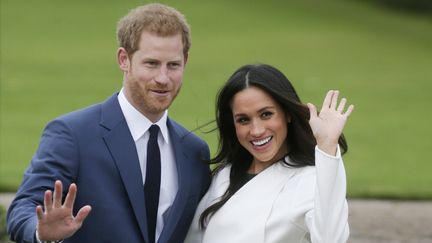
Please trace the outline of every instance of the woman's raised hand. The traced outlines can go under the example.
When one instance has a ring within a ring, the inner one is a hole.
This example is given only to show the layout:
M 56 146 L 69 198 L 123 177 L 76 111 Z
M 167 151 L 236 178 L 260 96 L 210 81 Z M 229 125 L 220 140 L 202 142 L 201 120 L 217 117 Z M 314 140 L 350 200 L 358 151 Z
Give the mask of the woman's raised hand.
M 309 103 L 307 105 L 309 109 L 310 113 L 310 118 L 309 123 L 317 143 L 318 148 L 327 153 L 335 156 L 339 137 L 341 136 L 343 129 L 348 118 L 354 109 L 354 105 L 349 105 L 347 109 L 345 109 L 347 101 L 345 98 L 342 98 L 338 104 L 339 91 L 335 90 L 330 90 L 324 99 L 322 107 L 320 112 L 318 114 L 316 108 L 313 104 Z

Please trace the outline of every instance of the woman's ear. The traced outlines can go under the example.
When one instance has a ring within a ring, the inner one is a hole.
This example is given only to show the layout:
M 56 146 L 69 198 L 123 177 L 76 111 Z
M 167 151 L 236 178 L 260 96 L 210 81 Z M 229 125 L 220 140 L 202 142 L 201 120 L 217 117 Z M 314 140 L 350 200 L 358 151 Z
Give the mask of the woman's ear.
M 286 120 L 288 124 L 291 123 L 291 115 L 290 114 L 286 114 Z
M 117 51 L 117 58 L 118 64 L 121 70 L 125 72 L 129 70 L 130 62 L 128 54 L 124 47 L 119 47 Z

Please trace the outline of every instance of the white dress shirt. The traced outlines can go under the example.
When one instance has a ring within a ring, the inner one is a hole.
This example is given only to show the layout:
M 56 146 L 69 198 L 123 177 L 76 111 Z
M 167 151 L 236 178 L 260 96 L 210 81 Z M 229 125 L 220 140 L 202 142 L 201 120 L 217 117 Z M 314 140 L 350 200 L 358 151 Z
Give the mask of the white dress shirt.
M 160 149 L 161 161 L 161 184 L 158 209 L 156 231 L 156 239 L 158 239 L 161 233 L 166 220 L 177 193 L 178 189 L 178 178 L 173 147 L 170 143 L 170 139 L 167 124 L 167 112 L 166 110 L 161 119 L 154 124 L 158 125 L 160 129 L 158 140 L 158 144 Z M 127 99 L 122 89 L 119 93 L 118 98 L 119 103 L 136 146 L 142 175 L 143 186 L 146 178 L 146 167 L 147 145 L 149 137 L 149 128 L 153 123 L 135 108 L 131 104 Z

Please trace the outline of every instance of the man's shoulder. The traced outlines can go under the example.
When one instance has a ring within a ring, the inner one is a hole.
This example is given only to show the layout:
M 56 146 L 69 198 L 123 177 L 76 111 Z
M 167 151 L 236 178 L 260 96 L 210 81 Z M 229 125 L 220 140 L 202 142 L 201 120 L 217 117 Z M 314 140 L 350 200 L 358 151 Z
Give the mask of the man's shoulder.
M 202 139 L 191 131 L 186 128 L 185 127 L 174 120 L 169 118 L 168 121 L 168 128 L 174 129 L 174 130 L 180 138 L 185 139 L 198 140 L 203 141 Z
M 97 115 L 100 114 L 100 110 L 101 104 L 99 103 L 97 104 L 93 104 L 86 107 L 75 110 L 64 114 L 54 119 L 55 120 L 59 120 L 67 122 L 81 122 L 84 120 L 93 119 L 91 118 L 96 118 Z
M 53 119 L 47 124 L 46 129 L 63 129 L 65 128 L 72 131 L 78 131 L 82 133 L 82 131 L 86 131 L 91 132 L 100 127 L 101 123 L 103 120 L 104 113 L 115 113 L 111 110 L 115 110 L 112 104 L 108 103 L 115 100 L 111 97 L 105 101 L 98 103 L 92 104 L 87 106 L 64 114 L 57 117 Z M 121 117 L 115 116 L 119 118 L 117 120 L 121 119 Z M 106 107 L 107 103 L 110 107 Z M 108 112 L 104 112 L 104 110 L 108 110 Z
M 169 130 L 170 136 L 175 145 L 173 146 L 178 146 L 188 154 L 192 155 L 200 161 L 208 161 L 210 156 L 210 151 L 208 146 L 206 142 L 195 134 L 176 122 L 171 119 L 168 119 L 167 124 Z M 202 165 L 206 165 L 207 170 L 209 166 L 205 163 L 201 163 Z
M 53 120 L 59 120 L 64 121 L 70 123 L 70 122 L 74 123 L 77 122 L 82 123 L 83 121 L 87 121 L 96 119 L 99 121 L 102 111 L 104 105 L 113 100 L 113 96 L 111 96 L 111 97 L 104 101 L 97 103 L 91 104 L 85 107 L 77 109 L 73 111 L 64 114 L 60 116 Z

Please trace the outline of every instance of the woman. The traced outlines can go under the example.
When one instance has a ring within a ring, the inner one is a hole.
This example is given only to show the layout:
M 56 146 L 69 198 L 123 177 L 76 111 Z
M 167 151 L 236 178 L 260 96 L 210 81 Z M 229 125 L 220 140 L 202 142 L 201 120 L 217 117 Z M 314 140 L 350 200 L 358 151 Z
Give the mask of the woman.
M 290 81 L 278 70 L 268 65 L 246 65 L 237 70 L 230 78 L 218 94 L 216 112 L 216 119 L 220 140 L 218 153 L 212 162 L 220 164 L 215 170 L 211 186 L 199 205 L 185 242 L 192 243 L 241 243 L 266 242 L 270 243 L 283 242 L 346 242 L 349 234 L 348 219 L 348 209 L 346 199 L 346 178 L 341 154 L 347 152 L 347 145 L 342 133 L 346 121 L 353 109 L 352 104 L 345 110 L 346 98 L 342 98 L 338 105 L 339 92 L 331 90 L 326 94 L 320 114 L 312 104 L 303 105 Z

